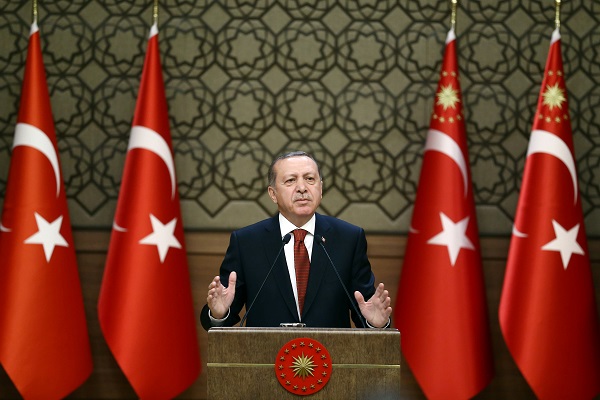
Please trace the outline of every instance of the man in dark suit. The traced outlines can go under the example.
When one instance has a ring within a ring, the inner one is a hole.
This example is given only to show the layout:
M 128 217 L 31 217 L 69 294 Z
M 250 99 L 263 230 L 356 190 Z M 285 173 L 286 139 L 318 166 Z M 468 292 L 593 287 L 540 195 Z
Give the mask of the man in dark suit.
M 279 208 L 278 215 L 233 232 L 219 273 L 209 285 L 207 304 L 202 310 L 201 321 L 205 329 L 215 326 L 232 326 L 240 321 L 239 314 L 245 304 L 250 310 L 247 316 L 247 326 L 275 327 L 283 323 L 304 323 L 308 327 L 350 327 L 350 314 L 356 327 L 385 327 L 389 326 L 391 311 L 389 295 L 382 282 L 374 288 L 375 281 L 367 255 L 367 245 L 364 230 L 341 220 L 316 213 L 322 197 L 322 178 L 316 161 L 306 152 L 291 152 L 283 155 L 274 160 L 269 169 L 268 195 Z M 301 283 L 302 272 L 295 273 L 302 263 L 294 254 L 295 237 L 304 237 L 304 242 L 310 263 L 307 284 Z M 354 298 L 362 316 L 357 314 L 346 290 L 354 291 Z M 288 244 L 283 239 L 288 233 L 292 233 Z M 271 275 L 264 281 L 274 262 Z M 298 236 L 298 228 L 307 230 Z

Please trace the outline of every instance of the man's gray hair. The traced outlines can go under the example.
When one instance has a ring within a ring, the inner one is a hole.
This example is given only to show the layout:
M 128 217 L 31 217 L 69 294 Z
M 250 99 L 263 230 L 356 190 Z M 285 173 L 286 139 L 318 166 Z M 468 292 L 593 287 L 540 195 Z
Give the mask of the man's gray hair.
M 268 174 L 268 182 L 269 186 L 275 188 L 276 173 L 275 172 L 274 167 L 277 162 L 281 160 L 293 157 L 303 157 L 301 156 L 307 157 L 314 161 L 317 167 L 318 172 L 321 182 L 323 178 L 321 172 L 320 168 L 318 163 L 312 155 L 306 152 L 302 151 L 291 151 L 293 152 L 288 152 L 280 155 L 272 161 L 269 167 Z

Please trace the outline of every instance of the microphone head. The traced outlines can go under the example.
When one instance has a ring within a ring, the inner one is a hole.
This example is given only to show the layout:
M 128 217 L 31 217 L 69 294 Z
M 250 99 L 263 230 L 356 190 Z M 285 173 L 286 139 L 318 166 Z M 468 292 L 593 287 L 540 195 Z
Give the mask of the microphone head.
M 323 245 L 326 241 L 326 240 L 323 236 L 316 234 L 315 235 L 315 239 L 317 242 L 321 242 Z
M 288 243 L 291 239 L 291 235 L 292 234 L 288 233 L 282 238 L 282 242 L 284 245 Z

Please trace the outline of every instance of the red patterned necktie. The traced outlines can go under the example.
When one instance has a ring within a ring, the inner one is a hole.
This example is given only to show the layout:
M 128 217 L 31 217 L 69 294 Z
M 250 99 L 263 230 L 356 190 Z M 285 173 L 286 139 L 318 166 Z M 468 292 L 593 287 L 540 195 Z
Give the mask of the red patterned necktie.
M 304 243 L 304 239 L 307 233 L 307 231 L 303 229 L 297 229 L 293 231 L 294 237 L 294 263 L 295 267 L 298 296 L 298 302 L 300 311 L 300 315 L 302 315 L 304 302 L 308 280 L 309 275 L 310 263 L 307 249 Z

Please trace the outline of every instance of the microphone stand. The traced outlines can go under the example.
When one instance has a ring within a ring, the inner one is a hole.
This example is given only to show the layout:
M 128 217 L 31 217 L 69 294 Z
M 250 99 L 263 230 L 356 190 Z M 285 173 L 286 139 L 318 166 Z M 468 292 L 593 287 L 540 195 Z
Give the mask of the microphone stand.
M 367 328 L 364 321 L 364 317 L 362 315 L 359 311 L 355 304 L 355 299 L 352 299 L 344 283 L 343 282 L 339 273 L 327 251 L 324 245 L 325 239 L 322 235 L 315 235 L 315 240 L 320 244 L 332 267 L 337 277 L 353 308 L 362 324 L 363 328 Z
M 253 300 L 243 317 L 241 321 L 239 326 L 242 327 L 251 309 L 258 297 L 263 287 L 271 273 L 275 265 L 281 254 L 284 247 L 291 239 L 291 234 L 287 233 L 282 239 L 282 244 L 277 255 L 272 264 L 256 295 Z

